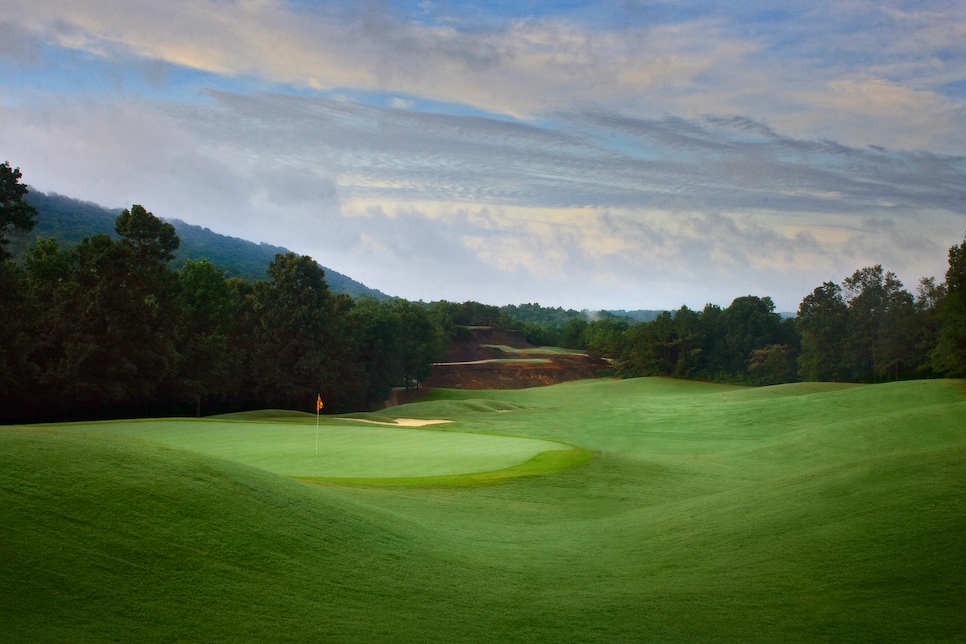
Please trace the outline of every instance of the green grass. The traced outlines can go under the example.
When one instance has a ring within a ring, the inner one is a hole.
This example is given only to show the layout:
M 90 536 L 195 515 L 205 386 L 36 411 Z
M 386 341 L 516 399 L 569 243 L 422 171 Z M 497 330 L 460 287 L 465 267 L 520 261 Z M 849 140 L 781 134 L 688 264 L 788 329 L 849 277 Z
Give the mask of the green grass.
M 232 421 L 183 419 L 89 423 L 64 427 L 65 431 L 101 432 L 139 438 L 245 464 L 289 477 L 351 479 L 448 477 L 513 468 L 547 450 L 571 450 L 571 445 L 546 440 L 455 431 L 450 429 L 387 427 L 327 417 L 317 430 L 314 415 L 245 414 L 235 416 Z
M 481 347 L 493 348 L 498 349 L 506 353 L 550 354 L 559 355 L 585 355 L 585 352 L 553 346 L 548 346 L 525 348 L 517 348 L 506 345 L 490 344 L 482 344 Z
M 404 430 L 498 440 L 549 439 L 582 447 L 542 452 L 515 465 L 539 475 L 478 480 L 407 477 L 408 487 L 374 480 L 372 486 L 309 485 L 237 460 L 240 454 L 260 458 L 265 433 L 315 430 L 313 418 L 268 413 L 231 422 L 166 421 L 167 446 L 136 423 L 0 428 L 0 620 L 6 641 L 145 640 L 236 641 L 956 641 L 966 637 L 966 405 L 963 381 L 923 381 L 870 386 L 803 384 L 751 389 L 657 379 L 582 382 L 529 390 L 490 392 L 438 390 L 422 402 L 381 412 L 380 417 L 456 419 L 451 431 Z M 213 449 L 218 440 L 188 434 L 228 433 L 235 426 L 245 440 Z M 558 470 L 553 460 L 583 460 L 581 466 Z M 343 419 L 322 430 L 342 431 Z
M 544 450 L 523 463 L 501 469 L 446 475 L 433 474 L 424 476 L 390 477 L 385 476 L 344 478 L 333 476 L 316 477 L 302 476 L 294 477 L 308 483 L 334 484 L 338 485 L 396 487 L 463 487 L 503 482 L 517 477 L 547 475 L 582 465 L 592 458 L 593 452 L 585 448 L 567 449 Z

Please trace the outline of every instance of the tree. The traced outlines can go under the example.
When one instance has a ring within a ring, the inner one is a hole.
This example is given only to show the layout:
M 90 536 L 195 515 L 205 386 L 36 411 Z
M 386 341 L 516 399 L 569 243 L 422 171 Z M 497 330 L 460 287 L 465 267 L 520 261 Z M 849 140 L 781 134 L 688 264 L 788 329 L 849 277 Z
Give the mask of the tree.
M 941 331 L 943 326 L 942 315 L 946 289 L 945 284 L 937 284 L 934 277 L 920 278 L 915 301 L 915 305 L 918 330 L 918 336 L 915 350 L 919 358 L 917 372 L 920 377 L 928 377 L 938 375 L 942 375 L 943 371 L 936 368 L 934 360 L 934 353 L 938 345 Z
M 561 345 L 566 348 L 583 350 L 588 348 L 584 335 L 588 327 L 588 322 L 581 318 L 570 318 L 564 325 L 561 335 Z
M 8 255 L 5 247 L 10 241 L 9 235 L 15 231 L 28 232 L 35 226 L 34 216 L 37 211 L 23 199 L 28 193 L 28 187 L 20 183 L 22 176 L 19 168 L 11 168 L 9 162 L 5 162 L 0 165 L 0 261 L 7 259 Z
M 0 261 L 0 400 L 0 415 L 14 414 L 24 411 L 34 400 L 39 370 L 32 357 L 38 342 L 36 323 L 38 310 L 36 299 L 32 298 L 22 272 L 11 261 Z
M 673 318 L 666 310 L 652 322 L 640 324 L 628 330 L 624 347 L 616 367 L 617 372 L 624 377 L 669 375 L 675 366 L 677 353 L 676 348 L 677 341 Z
M 394 384 L 401 382 L 403 378 L 401 338 L 402 334 L 401 321 L 392 304 L 380 302 L 371 298 L 362 298 L 356 305 L 350 314 L 350 324 L 353 329 L 358 355 L 365 374 L 364 402 L 368 411 L 372 403 L 386 400 Z
M 417 382 L 429 376 L 432 370 L 432 365 L 444 352 L 449 339 L 433 322 L 426 308 L 422 305 L 404 300 L 394 300 L 391 304 L 391 308 L 399 320 L 400 328 L 399 337 L 402 367 L 405 386 L 408 388 L 413 381 Z
M 902 289 L 902 284 L 893 272 L 885 272 L 880 264 L 857 271 L 842 283 L 848 308 L 847 338 L 843 353 L 854 380 L 876 380 L 894 370 L 897 378 L 901 368 L 909 366 L 914 357 L 915 339 L 915 320 L 911 314 L 914 307 L 914 301 L 911 295 Z
M 59 358 L 48 370 L 51 380 L 64 395 L 79 404 L 92 406 L 119 405 L 157 400 L 158 385 L 176 373 L 178 358 L 173 332 L 176 311 L 173 305 L 174 277 L 161 263 L 155 266 L 137 260 L 129 245 L 104 235 L 83 239 L 77 249 L 71 279 L 59 290 L 55 336 L 63 339 Z
M 534 322 L 523 322 L 515 321 L 514 325 L 517 331 L 519 331 L 528 342 L 536 346 L 561 346 L 561 341 L 560 332 L 555 328 Z
M 943 324 L 940 332 L 937 345 L 931 356 L 931 363 L 937 371 L 951 377 L 966 377 L 966 239 L 962 244 L 952 246 L 949 250 L 944 295 L 939 314 Z
M 289 403 L 297 407 L 310 407 L 318 392 L 343 404 L 359 395 L 361 388 L 362 371 L 354 357 L 350 331 L 345 321 L 353 303 L 348 296 L 333 296 L 326 283 L 324 270 L 310 257 L 291 253 L 277 254 L 267 270 L 272 280 L 255 284 L 251 296 L 256 323 L 254 329 L 254 351 L 250 365 L 254 381 L 261 395 L 271 400 Z
M 30 320 L 29 325 L 32 341 L 29 351 L 20 354 L 36 367 L 35 377 L 29 380 L 29 386 L 23 388 L 21 395 L 22 401 L 31 405 L 38 405 L 47 399 L 55 397 L 56 369 L 63 355 L 66 335 L 70 329 L 72 313 L 68 313 L 66 308 L 67 294 L 75 287 L 74 276 L 76 253 L 62 249 L 55 238 L 38 239 L 24 257 L 24 274 L 28 294 L 21 313 Z
M 886 282 L 887 305 L 881 331 L 881 359 L 878 366 L 878 377 L 887 377 L 891 374 L 894 380 L 913 375 L 921 360 L 917 350 L 917 346 L 922 330 L 920 326 L 921 317 L 917 313 L 914 296 L 902 288 L 902 283 L 896 280 L 892 283 Z
M 726 338 L 727 328 L 724 310 L 720 306 L 708 303 L 702 311 L 699 324 L 704 353 L 702 361 L 702 376 L 709 379 L 715 379 L 727 373 L 729 360 Z
M 254 298 L 255 285 L 233 276 L 225 281 L 230 295 L 233 313 L 228 332 L 229 342 L 232 354 L 238 362 L 237 372 L 238 382 L 236 391 L 232 392 L 230 409 L 234 410 L 239 402 L 243 408 L 256 402 L 260 385 L 261 370 L 255 367 L 254 361 L 258 344 L 256 338 L 260 324 L 259 316 L 256 312 Z
M 195 403 L 195 415 L 200 416 L 202 399 L 225 395 L 238 386 L 241 361 L 237 352 L 232 351 L 229 334 L 234 315 L 234 302 L 223 272 L 206 260 L 187 260 L 178 273 L 179 286 L 177 299 L 179 315 L 174 334 L 181 354 L 177 374 L 172 380 L 173 397 L 182 399 L 187 398 Z
M 583 334 L 588 350 L 599 356 L 614 357 L 618 355 L 624 335 L 629 328 L 629 324 L 624 320 L 620 320 L 608 315 L 602 315 L 599 319 L 589 323 Z
M 42 368 L 41 383 L 49 400 L 79 408 L 141 404 L 159 400 L 160 385 L 175 374 L 179 357 L 173 334 L 177 312 L 172 301 L 178 285 L 167 266 L 171 248 L 178 247 L 174 229 L 135 205 L 140 221 L 139 228 L 125 225 L 132 211 L 125 211 L 115 223 L 123 239 L 115 240 L 105 234 L 84 238 L 73 252 L 61 251 L 54 240 L 41 240 L 25 260 L 34 296 L 44 301 L 37 318 L 39 345 L 33 354 Z M 163 252 L 143 252 L 150 247 L 163 248 Z
M 686 306 L 682 306 L 674 315 L 674 323 L 676 330 L 678 351 L 674 367 L 673 376 L 681 378 L 693 378 L 701 371 L 704 355 L 704 339 L 701 329 L 700 315 Z
M 143 206 L 135 204 L 130 210 L 125 209 L 115 222 L 115 230 L 122 238 L 122 242 L 132 250 L 134 258 L 139 262 L 155 266 L 165 264 L 174 258 L 174 252 L 179 247 L 180 242 L 173 225 L 162 221 L 146 210 Z
M 848 315 L 848 307 L 842 295 L 842 290 L 835 282 L 826 282 L 804 298 L 800 305 L 795 323 L 801 336 L 802 350 L 798 360 L 800 376 L 806 381 L 838 381 L 844 378 L 842 358 Z
M 781 318 L 774 310 L 774 304 L 770 297 L 761 298 L 749 295 L 735 299 L 724 312 L 725 341 L 727 349 L 727 373 L 733 377 L 747 373 L 747 363 L 754 350 L 781 343 L 782 337 Z
M 753 351 L 749 360 L 748 371 L 757 384 L 770 385 L 788 382 L 793 379 L 795 372 L 795 362 L 793 354 L 788 345 L 774 344 Z

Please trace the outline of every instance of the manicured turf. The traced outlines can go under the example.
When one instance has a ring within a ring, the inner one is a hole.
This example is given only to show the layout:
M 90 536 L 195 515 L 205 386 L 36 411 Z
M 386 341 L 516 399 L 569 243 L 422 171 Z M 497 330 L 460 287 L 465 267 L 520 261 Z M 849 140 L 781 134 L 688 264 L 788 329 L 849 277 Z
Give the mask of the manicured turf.
M 454 431 L 450 429 L 443 430 L 374 426 L 351 420 L 338 421 L 327 418 L 317 431 L 314 416 L 304 414 L 301 422 L 294 422 L 299 416 L 288 418 L 289 422 L 273 422 L 273 416 L 255 415 L 256 421 L 249 421 L 242 415 L 231 421 L 182 419 L 166 420 L 90 423 L 64 428 L 70 431 L 103 432 L 140 438 L 257 467 L 286 476 L 321 478 L 390 478 L 447 476 L 486 472 L 516 466 L 547 450 L 568 450 L 572 447 L 558 442 Z
M 962 381 L 927 381 L 868 386 L 809 384 L 750 389 L 653 379 L 572 383 L 548 388 L 499 392 L 438 391 L 427 401 L 389 410 L 405 418 L 452 418 L 458 430 L 561 440 L 595 451 L 579 468 L 476 485 L 428 487 L 310 485 L 232 460 L 120 433 L 89 432 L 75 427 L 0 427 L 0 621 L 6 641 L 147 640 L 234 641 L 943 641 L 966 640 L 966 406 Z M 544 451 L 536 461 L 583 450 Z M 266 413 L 274 428 L 286 424 Z

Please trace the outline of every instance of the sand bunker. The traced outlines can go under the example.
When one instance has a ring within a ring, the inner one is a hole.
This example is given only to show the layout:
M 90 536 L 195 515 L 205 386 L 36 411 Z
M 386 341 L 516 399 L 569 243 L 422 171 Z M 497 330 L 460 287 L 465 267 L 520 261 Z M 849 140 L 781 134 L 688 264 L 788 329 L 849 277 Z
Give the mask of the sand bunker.
M 343 419 L 377 425 L 390 426 L 415 427 L 420 427 L 432 425 L 444 424 L 454 422 L 451 420 L 446 420 L 440 419 L 436 420 L 422 419 L 415 419 L 399 418 L 394 422 L 385 422 L 362 419 Z

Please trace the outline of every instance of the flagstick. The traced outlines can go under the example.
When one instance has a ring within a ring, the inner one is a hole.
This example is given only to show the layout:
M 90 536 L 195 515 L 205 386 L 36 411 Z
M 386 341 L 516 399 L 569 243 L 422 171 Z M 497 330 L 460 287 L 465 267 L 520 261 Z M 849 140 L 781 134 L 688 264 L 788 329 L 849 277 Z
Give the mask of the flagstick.
M 316 457 L 318 453 L 319 429 L 319 422 L 321 409 L 325 406 L 322 404 L 321 394 L 318 394 L 317 399 L 317 421 L 316 444 Z

